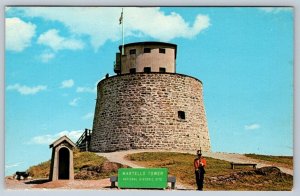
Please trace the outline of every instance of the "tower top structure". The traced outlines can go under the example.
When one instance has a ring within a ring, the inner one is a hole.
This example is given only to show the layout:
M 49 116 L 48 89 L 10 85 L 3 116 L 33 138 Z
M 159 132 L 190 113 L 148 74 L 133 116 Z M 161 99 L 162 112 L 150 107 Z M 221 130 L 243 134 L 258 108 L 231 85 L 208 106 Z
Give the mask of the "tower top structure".
M 147 42 L 138 42 L 125 44 L 123 47 L 119 45 L 119 51 L 116 55 L 116 63 L 114 67 L 115 73 L 120 74 L 124 74 L 140 72 L 144 72 L 148 73 L 153 72 L 159 72 L 176 73 L 176 64 L 177 46 L 178 45 L 164 42 L 159 42 L 149 41 Z M 124 48 L 124 53 L 122 56 L 122 48 Z

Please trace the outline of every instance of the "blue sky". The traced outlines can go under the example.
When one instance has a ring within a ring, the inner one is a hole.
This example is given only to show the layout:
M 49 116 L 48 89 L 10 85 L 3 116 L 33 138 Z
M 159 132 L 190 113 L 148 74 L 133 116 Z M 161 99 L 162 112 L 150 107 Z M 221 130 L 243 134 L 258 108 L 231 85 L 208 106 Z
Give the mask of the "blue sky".
M 165 7 L 161 8 L 124 8 L 125 43 L 141 41 L 164 41 L 178 44 L 177 63 L 177 72 L 195 77 L 201 80 L 204 86 L 203 91 L 212 148 L 214 152 L 250 153 L 280 155 L 293 155 L 293 65 L 294 61 L 293 50 L 293 10 L 289 8 L 225 7 Z M 63 135 L 67 135 L 75 141 L 85 128 L 92 128 L 96 94 L 96 84 L 108 73 L 113 76 L 113 63 L 118 46 L 122 43 L 121 28 L 118 22 L 122 8 L 93 8 L 17 7 L 6 7 L 5 91 L 5 170 L 7 175 L 19 170 L 25 170 L 30 166 L 50 159 L 51 153 L 49 143 Z

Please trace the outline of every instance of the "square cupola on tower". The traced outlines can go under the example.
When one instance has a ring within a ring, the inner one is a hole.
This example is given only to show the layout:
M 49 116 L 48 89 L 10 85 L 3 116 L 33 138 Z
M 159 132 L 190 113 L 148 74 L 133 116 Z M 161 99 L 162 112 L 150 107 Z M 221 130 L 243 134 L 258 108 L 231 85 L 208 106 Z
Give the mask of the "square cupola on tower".
M 116 63 L 114 69 L 115 73 L 120 74 L 126 74 L 131 72 L 129 71 L 135 69 L 135 71 L 139 73 L 141 72 L 145 72 L 145 67 L 148 72 L 161 72 L 161 70 L 166 70 L 163 72 L 172 73 L 176 73 L 176 63 L 177 45 L 169 43 L 159 42 L 137 42 L 135 43 L 131 43 L 119 46 L 119 51 L 116 55 Z

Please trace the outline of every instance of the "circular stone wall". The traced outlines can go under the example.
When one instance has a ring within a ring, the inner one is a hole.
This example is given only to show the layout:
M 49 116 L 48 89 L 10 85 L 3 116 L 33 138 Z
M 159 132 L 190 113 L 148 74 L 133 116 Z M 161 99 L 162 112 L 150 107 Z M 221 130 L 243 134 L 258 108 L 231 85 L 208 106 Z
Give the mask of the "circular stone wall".
M 210 142 L 202 93 L 202 83 L 197 79 L 187 76 L 178 74 L 156 73 L 137 73 L 110 77 L 99 82 L 97 89 L 97 97 L 90 148 L 91 151 L 105 152 L 112 151 L 134 149 L 165 149 L 188 150 L 196 150 L 200 148 L 204 151 L 210 151 Z

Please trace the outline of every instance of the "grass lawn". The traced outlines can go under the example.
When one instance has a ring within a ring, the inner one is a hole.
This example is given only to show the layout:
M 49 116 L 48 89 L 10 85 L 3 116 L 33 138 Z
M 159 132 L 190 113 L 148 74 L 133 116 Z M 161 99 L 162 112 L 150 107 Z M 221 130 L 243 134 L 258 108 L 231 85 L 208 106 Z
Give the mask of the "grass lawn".
M 250 172 L 254 170 L 249 167 L 240 168 L 232 170 L 229 162 L 212 158 L 206 157 L 207 162 L 205 180 L 207 183 L 204 184 L 204 190 L 291 190 L 293 182 L 292 177 L 287 179 L 280 178 L 260 175 L 251 175 L 243 177 L 236 181 L 232 181 L 221 183 L 213 183 L 208 179 L 217 177 L 222 176 L 229 176 L 237 172 Z M 168 168 L 170 175 L 174 175 L 178 181 L 184 184 L 192 186 L 196 188 L 194 173 L 193 161 L 196 157 L 190 154 L 167 152 L 148 152 L 144 153 L 139 153 L 128 155 L 126 158 L 140 165 L 147 167 L 157 167 Z

